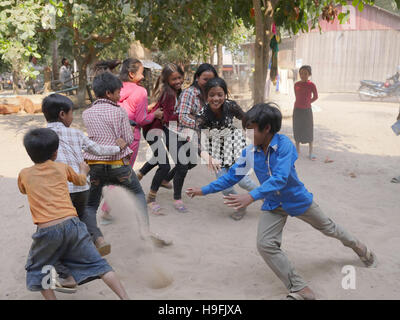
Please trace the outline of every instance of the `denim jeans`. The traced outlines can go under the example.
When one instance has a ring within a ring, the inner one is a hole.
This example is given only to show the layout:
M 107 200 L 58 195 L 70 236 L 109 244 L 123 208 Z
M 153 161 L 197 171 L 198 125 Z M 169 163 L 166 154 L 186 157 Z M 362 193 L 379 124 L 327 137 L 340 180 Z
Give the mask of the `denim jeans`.
M 80 221 L 78 217 L 74 217 L 52 226 L 38 229 L 32 236 L 33 242 L 30 249 L 25 267 L 27 274 L 26 281 L 28 290 L 35 291 L 43 290 L 42 285 L 42 279 L 46 274 L 42 273 L 44 266 L 55 266 L 59 261 L 68 271 L 68 275 L 72 275 L 75 280 L 78 284 L 82 284 L 92 280 L 97 279 L 106 273 L 112 270 L 106 260 L 102 258 L 91 240 L 85 224 Z
M 243 189 L 250 191 L 251 191 L 259 186 L 247 175 L 246 175 L 239 181 L 238 185 Z M 238 193 L 234 190 L 234 186 L 224 190 L 222 190 L 223 195 L 226 196 L 230 194 L 234 194 Z M 224 175 L 228 172 L 229 168 L 225 167 L 222 167 L 220 171 L 216 173 L 216 177 L 218 178 Z
M 89 190 L 80 192 L 70 193 L 71 201 L 77 212 L 79 219 L 85 224 L 90 235 L 96 232 L 97 226 L 96 220 L 93 221 L 87 213 L 86 207 L 89 194 Z M 66 278 L 71 275 L 71 274 L 67 267 L 59 261 L 54 263 L 54 267 L 61 278 Z M 93 241 L 96 240 L 92 238 Z
M 87 207 L 87 212 L 89 219 L 92 219 L 90 224 L 96 226 L 91 233 L 94 239 L 103 236 L 100 230 L 97 226 L 96 213 L 101 200 L 102 188 L 107 185 L 116 185 L 124 187 L 134 194 L 137 199 L 140 206 L 139 210 L 143 216 L 145 224 L 149 226 L 149 220 L 145 195 L 135 173 L 134 173 L 130 165 L 115 165 L 95 164 L 90 166 L 90 181 L 91 185 Z M 132 207 L 132 211 L 136 210 Z

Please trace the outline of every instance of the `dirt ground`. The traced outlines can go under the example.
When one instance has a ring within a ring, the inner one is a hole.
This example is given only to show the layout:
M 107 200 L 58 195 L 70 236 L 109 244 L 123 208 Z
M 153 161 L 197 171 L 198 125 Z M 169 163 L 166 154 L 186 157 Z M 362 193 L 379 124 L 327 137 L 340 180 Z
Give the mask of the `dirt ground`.
M 361 102 L 354 94 L 321 94 L 316 104 L 319 110 L 314 113 L 316 162 L 307 159 L 307 146 L 303 146 L 296 167 L 299 176 L 325 213 L 369 246 L 376 252 L 379 262 L 377 269 L 366 269 L 355 254 L 336 240 L 326 237 L 298 219 L 289 218 L 284 230 L 282 247 L 300 274 L 307 280 L 319 299 L 400 299 L 400 216 L 398 211 L 400 184 L 390 183 L 391 178 L 400 175 L 400 137 L 395 136 L 390 127 L 395 121 L 399 108 L 398 102 Z M 141 253 L 140 249 L 132 249 L 132 234 L 136 232 L 134 227 L 130 228 L 129 218 L 114 211 L 115 223 L 101 228 L 106 238 L 112 245 L 112 252 L 106 258 L 119 275 L 132 299 L 281 299 L 286 293 L 286 289 L 261 258 L 256 249 L 256 234 L 261 202 L 253 203 L 248 209 L 248 214 L 240 221 L 234 221 L 228 217 L 232 210 L 224 205 L 219 193 L 207 197 L 190 199 L 185 195 L 184 200 L 190 211 L 185 214 L 177 213 L 172 206 L 172 191 L 161 188 L 157 199 L 168 214 L 164 216 L 149 216 L 153 230 L 172 239 L 174 243 L 169 247 L 155 249 L 158 264 L 172 275 L 173 283 L 164 289 L 151 289 L 141 279 L 141 268 L 137 268 Z M 22 145 L 22 136 L 28 129 L 45 125 L 43 114 L 0 116 L 0 137 L 2 160 L 0 166 L 1 242 L 0 259 L 0 299 L 42 299 L 40 294 L 26 291 L 24 267 L 35 227 L 32 223 L 27 198 L 18 192 L 17 179 L 19 170 L 32 164 Z M 79 287 L 79 291 L 73 295 L 58 293 L 58 298 L 70 300 L 85 299 L 116 299 L 115 295 L 99 280 Z M 188 172 L 184 188 L 205 185 L 215 178 L 203 164 Z M 271 98 L 279 103 L 284 113 L 282 132 L 293 139 L 291 112 L 293 98 L 275 95 Z M 347 265 L 354 266 L 356 271 L 356 289 L 342 289 L 342 268 Z M 142 142 L 135 170 L 139 169 L 145 159 L 146 143 Z M 83 128 L 80 116 L 82 110 L 76 110 L 73 127 Z M 153 172 L 142 180 L 143 191 L 148 192 Z M 325 163 L 326 157 L 334 161 Z

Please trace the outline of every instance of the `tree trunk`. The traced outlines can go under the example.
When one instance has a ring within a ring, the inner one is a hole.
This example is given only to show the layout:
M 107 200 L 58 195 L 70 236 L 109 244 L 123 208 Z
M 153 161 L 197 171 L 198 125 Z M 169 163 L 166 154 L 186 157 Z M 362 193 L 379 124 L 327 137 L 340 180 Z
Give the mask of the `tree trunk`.
M 52 91 L 51 86 L 51 82 L 52 72 L 50 68 L 46 66 L 44 69 L 44 94 L 46 94 Z
M 271 33 L 273 10 L 278 0 L 266 0 L 267 7 L 265 13 L 261 9 L 261 5 L 260 0 L 253 0 L 253 4 L 255 11 L 256 32 L 255 49 L 255 61 L 254 84 L 254 104 L 265 102 L 264 101 L 265 86 L 269 62 L 269 42 L 271 37 Z
M 52 76 L 53 80 L 59 80 L 59 76 L 58 59 L 59 61 L 58 54 L 58 42 L 56 38 L 51 44 L 52 54 Z
M 213 65 L 214 59 L 215 48 L 211 41 L 209 43 L 209 58 L 208 63 L 212 65 Z
M 19 94 L 19 90 L 18 86 L 19 80 L 19 75 L 17 71 L 13 70 L 12 74 L 13 78 L 13 93 L 15 94 Z
M 218 44 L 217 47 L 217 63 L 218 61 L 217 68 L 218 76 L 223 77 L 223 51 L 222 44 Z
M 77 106 L 78 108 L 87 106 L 86 105 L 86 96 L 87 76 L 87 69 L 88 63 L 84 61 L 80 60 L 77 60 L 79 73 L 79 81 L 77 93 Z

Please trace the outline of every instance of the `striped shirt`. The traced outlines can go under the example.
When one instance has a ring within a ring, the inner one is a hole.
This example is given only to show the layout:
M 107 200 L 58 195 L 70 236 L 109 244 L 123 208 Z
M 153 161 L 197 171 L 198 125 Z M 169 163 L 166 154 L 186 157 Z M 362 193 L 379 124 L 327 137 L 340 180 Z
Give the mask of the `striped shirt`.
M 46 126 L 56 132 L 59 138 L 59 145 L 56 162 L 60 162 L 68 165 L 73 168 L 75 172 L 79 174 L 80 171 L 79 164 L 84 161 L 83 150 L 89 153 L 97 155 L 113 155 L 120 152 L 120 148 L 114 144 L 113 146 L 100 145 L 92 141 L 81 131 L 77 129 L 67 127 L 61 122 L 51 122 Z M 81 186 L 77 186 L 69 182 L 68 184 L 69 192 L 73 193 L 85 191 L 89 189 L 88 184 Z
M 115 103 L 107 99 L 98 99 L 93 103 L 91 107 L 83 112 L 82 117 L 85 125 L 87 129 L 88 137 L 95 142 L 102 145 L 115 146 L 115 142 L 117 138 L 121 138 L 126 141 L 128 145 L 132 144 L 134 137 L 132 128 L 130 125 L 127 113 Z M 111 156 L 112 155 L 105 156 L 93 155 L 87 152 L 84 153 L 84 158 L 88 160 L 109 161 L 113 161 L 122 159 L 131 154 L 132 150 L 128 147 L 123 150 L 123 151 Z

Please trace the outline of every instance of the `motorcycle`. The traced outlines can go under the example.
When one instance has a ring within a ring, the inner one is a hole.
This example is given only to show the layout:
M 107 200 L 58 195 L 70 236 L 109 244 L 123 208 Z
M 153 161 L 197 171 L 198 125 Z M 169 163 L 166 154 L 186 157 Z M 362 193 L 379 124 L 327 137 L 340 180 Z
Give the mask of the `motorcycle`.
M 369 80 L 360 80 L 361 85 L 358 91 L 360 99 L 364 101 L 371 100 L 375 98 L 397 97 L 400 99 L 400 65 L 396 74 L 389 78 L 385 82 L 381 82 Z

